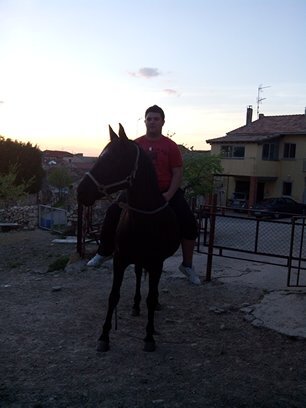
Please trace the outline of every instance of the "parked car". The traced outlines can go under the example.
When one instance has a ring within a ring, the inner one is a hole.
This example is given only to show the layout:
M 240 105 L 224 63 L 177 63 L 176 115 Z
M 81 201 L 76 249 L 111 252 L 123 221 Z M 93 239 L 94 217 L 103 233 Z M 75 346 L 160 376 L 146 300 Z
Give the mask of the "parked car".
M 306 204 L 299 203 L 292 199 L 288 197 L 277 197 L 275 198 L 268 198 L 255 204 L 251 209 L 251 214 L 257 217 L 270 217 L 275 218 L 286 217 L 294 215 L 306 215 Z
M 241 211 L 245 211 L 248 207 L 248 205 L 247 194 L 242 192 L 234 192 L 232 196 L 232 199 L 230 200 L 229 207 L 239 212 Z

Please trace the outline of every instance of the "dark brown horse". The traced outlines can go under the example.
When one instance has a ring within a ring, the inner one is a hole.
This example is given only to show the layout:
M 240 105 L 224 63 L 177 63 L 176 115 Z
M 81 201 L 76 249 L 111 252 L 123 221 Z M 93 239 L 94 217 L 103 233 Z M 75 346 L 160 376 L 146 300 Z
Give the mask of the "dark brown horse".
M 83 179 L 78 187 L 78 201 L 87 206 L 92 205 L 97 199 L 123 189 L 127 190 L 127 204 L 122 213 L 116 234 L 116 244 L 113 259 L 113 283 L 109 299 L 108 309 L 102 333 L 99 339 L 98 346 L 98 351 L 107 351 L 109 347 L 109 334 L 113 312 L 120 298 L 120 290 L 125 270 L 128 265 L 135 264 L 138 269 L 144 268 L 149 274 L 149 289 L 147 298 L 148 320 L 146 328 L 145 351 L 155 351 L 154 330 L 154 315 L 158 300 L 158 287 L 164 260 L 173 255 L 179 246 L 180 236 L 178 224 L 174 213 L 163 197 L 159 190 L 155 170 L 148 155 L 134 142 L 128 139 L 122 126 L 120 125 L 118 137 L 110 127 L 110 142 L 105 148 L 91 170 Z

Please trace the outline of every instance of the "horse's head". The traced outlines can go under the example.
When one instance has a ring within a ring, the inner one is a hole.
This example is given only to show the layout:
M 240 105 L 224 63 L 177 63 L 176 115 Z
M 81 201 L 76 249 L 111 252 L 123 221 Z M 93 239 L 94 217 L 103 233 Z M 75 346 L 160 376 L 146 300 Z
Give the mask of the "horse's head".
M 98 199 L 120 190 L 122 190 L 130 186 L 137 172 L 139 153 L 139 147 L 132 141 L 128 139 L 121 124 L 120 123 L 118 136 L 109 126 L 110 136 L 110 142 L 103 150 L 98 159 L 90 171 L 84 176 L 77 189 L 79 202 L 87 206 L 91 205 Z

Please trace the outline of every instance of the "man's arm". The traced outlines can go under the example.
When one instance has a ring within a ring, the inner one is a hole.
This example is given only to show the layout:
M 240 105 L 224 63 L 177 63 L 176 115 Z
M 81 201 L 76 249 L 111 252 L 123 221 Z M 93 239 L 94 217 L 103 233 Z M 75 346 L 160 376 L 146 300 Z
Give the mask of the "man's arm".
M 183 167 L 176 167 L 172 169 L 172 178 L 168 191 L 166 191 L 163 195 L 167 202 L 168 201 L 173 197 L 173 196 L 181 185 L 182 181 L 183 173 Z

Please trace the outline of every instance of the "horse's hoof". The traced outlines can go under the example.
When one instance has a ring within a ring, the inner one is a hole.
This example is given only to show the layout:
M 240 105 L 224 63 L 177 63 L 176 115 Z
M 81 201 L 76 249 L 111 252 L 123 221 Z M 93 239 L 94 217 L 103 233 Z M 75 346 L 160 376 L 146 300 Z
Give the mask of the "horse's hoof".
M 144 350 L 144 351 L 148 352 L 152 352 L 155 351 L 156 348 L 155 341 L 145 341 Z
M 140 316 L 140 310 L 138 309 L 133 308 L 132 311 L 132 316 L 137 316 L 135 317 Z
M 109 344 L 109 342 L 101 340 L 99 340 L 97 346 L 97 352 L 106 352 L 110 349 Z

